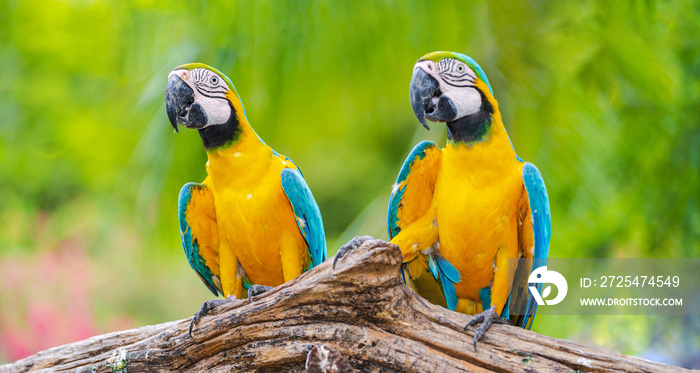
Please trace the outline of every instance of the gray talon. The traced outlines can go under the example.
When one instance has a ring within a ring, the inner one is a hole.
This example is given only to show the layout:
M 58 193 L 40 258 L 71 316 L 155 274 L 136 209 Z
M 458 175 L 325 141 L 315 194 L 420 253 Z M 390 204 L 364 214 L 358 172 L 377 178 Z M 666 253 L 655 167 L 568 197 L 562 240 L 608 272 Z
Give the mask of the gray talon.
M 471 320 L 467 324 L 464 328 L 465 330 L 470 326 L 480 323 L 482 324 L 477 330 L 474 336 L 474 347 L 476 353 L 477 351 L 477 343 L 483 336 L 493 323 L 500 324 L 504 324 L 513 325 L 509 319 L 501 318 L 495 311 L 495 306 L 491 306 L 491 308 L 473 316 Z
M 375 239 L 370 236 L 356 236 L 340 248 L 336 254 L 333 263 L 333 269 L 335 269 L 337 261 L 349 253 L 347 252 L 354 251 L 358 247 L 362 245 L 362 244 L 367 241 Z
M 274 288 L 274 287 L 270 286 L 258 285 L 250 285 L 252 286 L 248 289 L 247 296 L 251 303 L 253 302 L 253 297 L 260 295 Z
M 225 303 L 237 299 L 234 297 L 229 297 L 225 299 L 217 299 L 206 301 L 203 303 L 199 311 L 196 312 L 193 317 L 189 327 L 189 336 L 192 337 L 193 327 L 205 316 L 213 309 Z

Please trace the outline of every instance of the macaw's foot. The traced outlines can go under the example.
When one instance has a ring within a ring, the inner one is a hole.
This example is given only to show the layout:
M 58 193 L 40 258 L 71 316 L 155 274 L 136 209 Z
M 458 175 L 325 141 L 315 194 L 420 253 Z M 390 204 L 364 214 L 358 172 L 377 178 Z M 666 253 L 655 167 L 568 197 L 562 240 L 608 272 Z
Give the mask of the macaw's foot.
M 360 246 L 365 242 L 369 240 L 374 240 L 374 238 L 370 236 L 356 236 L 347 243 L 340 248 L 337 252 L 333 264 L 333 269 L 335 269 L 337 261 L 346 255 L 351 251 L 353 251 Z
M 194 325 L 198 323 L 201 318 L 205 316 L 213 309 L 223 304 L 238 299 L 234 296 L 229 296 L 225 299 L 217 299 L 206 301 L 202 304 L 202 306 L 199 311 L 196 312 L 193 317 L 189 327 L 189 334 L 191 338 Z
M 253 297 L 257 296 L 266 292 L 274 288 L 274 287 L 270 286 L 258 285 L 250 285 L 252 286 L 248 289 L 247 296 L 251 303 L 253 302 Z
M 465 330 L 470 326 L 480 323 L 482 324 L 477 330 L 474 336 L 474 347 L 476 353 L 477 351 L 477 342 L 485 333 L 490 327 L 493 324 L 491 323 L 513 325 L 509 319 L 501 318 L 495 311 L 495 307 L 491 305 L 491 308 L 473 316 L 471 320 L 467 324 L 464 328 Z

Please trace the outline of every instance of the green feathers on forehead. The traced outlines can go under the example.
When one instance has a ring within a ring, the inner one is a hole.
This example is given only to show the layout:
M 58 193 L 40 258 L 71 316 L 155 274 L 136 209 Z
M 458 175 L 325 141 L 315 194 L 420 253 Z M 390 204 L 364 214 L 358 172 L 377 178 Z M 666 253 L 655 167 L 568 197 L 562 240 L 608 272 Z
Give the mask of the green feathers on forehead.
M 217 69 L 208 65 L 201 63 L 189 63 L 176 67 L 174 70 L 184 69 L 190 71 L 195 69 L 202 68 L 210 71 L 216 74 L 222 78 L 226 82 L 230 89 L 236 92 L 236 90 L 231 80 L 227 76 Z
M 474 59 L 466 55 L 459 53 L 442 51 L 438 51 L 429 53 L 419 59 L 421 61 L 430 60 L 437 63 L 439 61 L 446 58 L 450 58 L 458 60 L 466 64 L 476 73 L 478 78 L 485 82 L 493 96 L 493 91 L 488 79 L 486 75 L 482 69 Z

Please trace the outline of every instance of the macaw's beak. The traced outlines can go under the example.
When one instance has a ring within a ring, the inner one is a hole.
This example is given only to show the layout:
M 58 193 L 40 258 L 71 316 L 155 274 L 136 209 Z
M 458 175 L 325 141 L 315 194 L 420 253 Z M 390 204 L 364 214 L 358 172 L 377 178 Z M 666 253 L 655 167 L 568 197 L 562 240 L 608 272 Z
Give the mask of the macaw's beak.
M 203 128 L 207 123 L 207 117 L 203 109 L 200 104 L 194 101 L 194 92 L 178 75 L 172 75 L 169 80 L 166 89 L 165 96 L 166 112 L 171 123 L 176 132 L 178 132 L 178 124 L 188 128 Z
M 423 126 L 427 129 L 429 129 L 425 119 L 437 122 L 447 122 L 453 120 L 456 116 L 456 110 L 450 99 L 442 94 L 439 83 L 434 77 L 424 71 L 421 67 L 417 67 L 414 71 L 410 84 L 410 93 L 411 103 L 414 113 Z

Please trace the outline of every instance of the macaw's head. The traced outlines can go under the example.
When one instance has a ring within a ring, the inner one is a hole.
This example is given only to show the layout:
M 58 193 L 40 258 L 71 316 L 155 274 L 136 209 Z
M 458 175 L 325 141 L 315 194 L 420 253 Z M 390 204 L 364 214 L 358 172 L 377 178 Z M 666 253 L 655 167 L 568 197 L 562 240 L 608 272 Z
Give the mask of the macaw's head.
M 424 56 L 417 61 L 414 67 L 410 85 L 410 95 L 413 111 L 420 122 L 429 130 L 426 119 L 435 122 L 443 122 L 447 124 L 449 140 L 461 142 L 476 142 L 485 140 L 490 132 L 494 112 L 497 105 L 487 78 L 480 66 L 471 58 L 462 54 L 450 52 L 433 52 Z
M 240 133 L 240 129 L 238 111 L 245 118 L 244 110 L 239 97 L 230 79 L 216 69 L 202 63 L 191 63 L 177 67 L 169 73 L 165 96 L 166 112 L 173 127 L 178 133 L 178 124 L 187 128 L 198 129 L 203 140 L 205 148 L 215 148 L 228 144 L 237 139 Z

